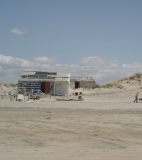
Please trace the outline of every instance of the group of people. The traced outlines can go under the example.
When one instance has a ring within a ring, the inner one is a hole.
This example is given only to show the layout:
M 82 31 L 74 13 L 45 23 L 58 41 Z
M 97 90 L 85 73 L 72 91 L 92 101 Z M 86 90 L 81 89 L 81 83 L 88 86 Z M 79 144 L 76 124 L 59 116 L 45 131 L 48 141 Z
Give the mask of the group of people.
M 135 96 L 134 103 L 136 102 L 137 103 L 138 102 L 138 98 L 139 92 L 137 92 Z

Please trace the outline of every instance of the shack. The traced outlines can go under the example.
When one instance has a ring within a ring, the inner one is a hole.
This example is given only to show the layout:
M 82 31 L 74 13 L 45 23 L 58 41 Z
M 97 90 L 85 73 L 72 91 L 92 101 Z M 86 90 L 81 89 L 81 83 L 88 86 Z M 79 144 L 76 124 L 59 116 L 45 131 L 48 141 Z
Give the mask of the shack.
M 70 93 L 70 73 L 64 72 L 51 72 L 33 71 L 24 71 L 24 73 L 22 73 L 20 80 L 18 82 L 18 89 L 24 91 L 24 92 L 28 92 L 32 90 L 39 91 L 37 90 L 41 90 L 43 93 L 57 95 L 69 95 Z
M 93 85 L 96 84 L 94 78 L 92 77 L 71 77 L 70 81 L 71 83 L 71 87 L 72 89 L 85 88 L 92 88 Z

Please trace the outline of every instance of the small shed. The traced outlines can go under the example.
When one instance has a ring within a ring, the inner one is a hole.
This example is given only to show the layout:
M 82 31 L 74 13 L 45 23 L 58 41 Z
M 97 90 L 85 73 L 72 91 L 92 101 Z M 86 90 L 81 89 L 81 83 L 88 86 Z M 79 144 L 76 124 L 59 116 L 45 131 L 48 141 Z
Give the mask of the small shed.
M 93 85 L 96 84 L 94 78 L 92 77 L 71 77 L 71 81 L 70 79 L 71 84 L 70 85 L 72 89 L 85 88 L 92 88 Z

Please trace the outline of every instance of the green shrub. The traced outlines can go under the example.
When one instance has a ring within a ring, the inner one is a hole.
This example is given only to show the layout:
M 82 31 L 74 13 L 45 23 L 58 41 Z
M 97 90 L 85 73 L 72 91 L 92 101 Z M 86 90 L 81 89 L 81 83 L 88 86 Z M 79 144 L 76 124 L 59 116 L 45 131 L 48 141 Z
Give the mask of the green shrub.
M 104 84 L 106 85 L 101 86 L 101 88 L 111 88 L 116 87 L 117 88 L 124 89 L 124 86 L 120 84 L 122 83 L 118 81 L 115 81 L 115 82 Z
M 115 85 L 112 83 L 108 83 L 102 86 L 100 87 L 103 88 L 111 88 Z
M 99 88 L 100 88 L 100 85 L 96 84 L 95 83 L 92 87 L 92 89 Z

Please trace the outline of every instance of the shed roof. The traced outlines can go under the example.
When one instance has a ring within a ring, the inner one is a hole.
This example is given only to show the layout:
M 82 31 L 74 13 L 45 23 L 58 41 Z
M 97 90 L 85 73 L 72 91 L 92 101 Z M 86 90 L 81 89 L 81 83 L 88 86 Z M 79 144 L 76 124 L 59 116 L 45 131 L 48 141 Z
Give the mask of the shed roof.
M 95 81 L 93 77 L 71 77 L 71 81 Z

